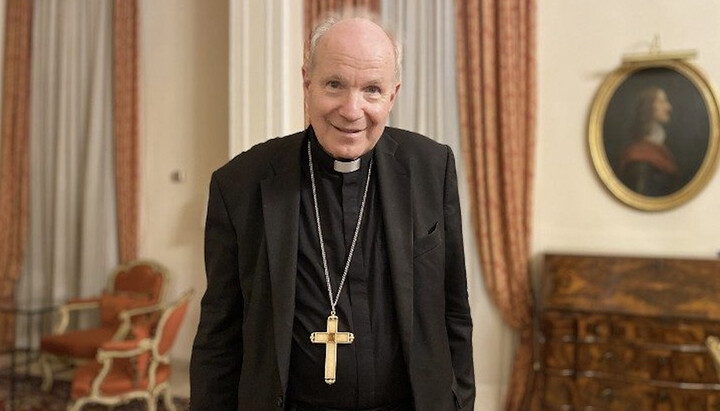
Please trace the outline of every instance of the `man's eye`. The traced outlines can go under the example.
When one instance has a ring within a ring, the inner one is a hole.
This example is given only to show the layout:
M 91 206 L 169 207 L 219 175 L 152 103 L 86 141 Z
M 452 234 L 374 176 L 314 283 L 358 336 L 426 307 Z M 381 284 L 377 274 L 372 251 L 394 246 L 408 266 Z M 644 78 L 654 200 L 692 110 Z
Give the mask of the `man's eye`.
M 329 81 L 327 84 L 328 87 L 333 89 L 340 88 L 341 85 L 339 81 Z
M 366 88 L 366 91 L 370 93 L 377 94 L 381 93 L 381 89 L 377 86 L 370 86 Z

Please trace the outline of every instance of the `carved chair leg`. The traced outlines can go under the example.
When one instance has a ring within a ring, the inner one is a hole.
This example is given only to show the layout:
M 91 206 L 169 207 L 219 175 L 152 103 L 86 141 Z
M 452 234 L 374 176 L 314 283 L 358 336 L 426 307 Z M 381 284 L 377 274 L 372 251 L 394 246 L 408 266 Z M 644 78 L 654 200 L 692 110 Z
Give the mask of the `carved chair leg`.
M 82 398 L 71 402 L 67 407 L 67 411 L 80 411 L 86 403 L 85 399 Z
M 53 374 L 51 362 L 51 358 L 46 354 L 41 354 L 40 359 L 40 363 L 42 374 L 42 379 L 41 390 L 44 392 L 49 392 L 52 387 L 53 383 Z
M 173 400 L 172 391 L 170 387 L 170 385 L 167 385 L 163 392 L 163 399 L 165 407 L 168 411 L 177 411 L 177 409 L 175 405 Z
M 154 395 L 150 395 L 145 397 L 147 404 L 147 410 L 150 411 L 156 411 L 157 409 L 157 399 Z

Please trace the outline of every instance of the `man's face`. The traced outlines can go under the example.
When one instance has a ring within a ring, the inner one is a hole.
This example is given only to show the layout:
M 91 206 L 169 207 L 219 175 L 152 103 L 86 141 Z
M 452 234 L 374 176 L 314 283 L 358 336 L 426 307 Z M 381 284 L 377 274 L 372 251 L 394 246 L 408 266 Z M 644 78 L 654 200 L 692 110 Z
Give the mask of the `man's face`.
M 672 107 L 667 97 L 666 93 L 662 90 L 658 90 L 657 94 L 653 103 L 653 116 L 657 122 L 664 124 L 670 120 L 670 114 L 672 110 Z
M 355 159 L 368 152 L 374 147 L 382 134 L 400 86 L 395 77 L 395 58 L 392 43 L 383 30 L 372 22 L 362 19 L 349 19 L 337 23 L 321 38 L 315 50 L 314 61 L 311 67 L 303 67 L 303 72 L 305 103 L 311 124 L 320 143 L 326 152 L 336 159 Z

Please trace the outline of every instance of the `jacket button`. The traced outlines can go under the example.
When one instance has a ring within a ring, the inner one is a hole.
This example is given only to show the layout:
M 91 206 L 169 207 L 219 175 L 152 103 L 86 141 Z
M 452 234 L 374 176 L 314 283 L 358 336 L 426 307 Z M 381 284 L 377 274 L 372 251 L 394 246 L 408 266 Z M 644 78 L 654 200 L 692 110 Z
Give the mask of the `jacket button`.
M 277 397 L 276 403 L 278 407 L 283 407 L 284 403 L 284 399 L 282 395 Z

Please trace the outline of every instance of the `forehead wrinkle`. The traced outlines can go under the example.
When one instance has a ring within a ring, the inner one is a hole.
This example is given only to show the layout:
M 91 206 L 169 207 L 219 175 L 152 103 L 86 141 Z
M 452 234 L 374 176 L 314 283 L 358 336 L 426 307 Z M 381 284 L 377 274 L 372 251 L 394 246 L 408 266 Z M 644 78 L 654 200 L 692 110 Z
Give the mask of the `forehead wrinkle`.
M 388 64 L 390 70 L 395 71 L 395 51 L 392 41 L 384 31 L 374 23 L 360 19 L 350 19 L 338 23 L 320 38 L 317 45 L 314 65 L 322 65 L 323 56 L 341 55 L 345 58 L 358 61 L 359 63 L 366 62 L 374 63 L 376 60 L 378 65 Z
M 342 68 L 348 68 L 352 70 L 366 71 L 371 70 L 376 70 L 380 71 L 388 69 L 383 58 L 357 58 L 344 54 L 336 53 L 328 56 L 326 62 L 331 63 L 336 66 Z M 326 64 L 327 68 L 331 64 Z
M 324 77 L 352 78 L 363 77 L 361 80 L 368 82 L 379 82 L 390 81 L 390 78 L 394 78 L 394 74 L 392 62 L 388 61 L 387 56 L 378 55 L 365 57 L 354 56 L 348 53 L 329 51 L 315 68 L 316 72 Z

